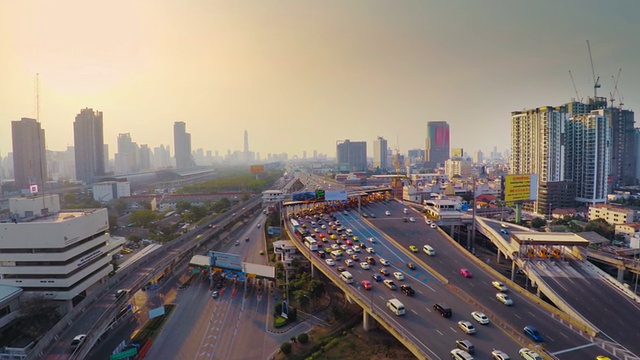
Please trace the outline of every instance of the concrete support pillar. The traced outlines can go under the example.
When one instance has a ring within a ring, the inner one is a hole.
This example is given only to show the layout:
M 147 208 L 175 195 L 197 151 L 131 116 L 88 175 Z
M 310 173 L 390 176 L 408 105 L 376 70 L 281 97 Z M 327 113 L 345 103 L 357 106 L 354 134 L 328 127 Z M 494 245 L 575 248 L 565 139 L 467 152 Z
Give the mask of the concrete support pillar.
M 449 236 L 452 238 L 454 238 L 454 232 L 456 225 L 452 225 L 451 227 L 450 225 L 450 229 Z
M 375 320 L 370 315 L 367 311 L 363 311 L 363 327 L 364 331 L 369 331 L 375 329 L 376 325 Z
M 617 275 L 617 279 L 619 282 L 623 282 L 624 273 L 625 271 L 624 267 L 620 268 L 618 268 Z
M 516 269 L 516 260 L 512 261 L 511 274 L 510 280 L 513 282 L 515 277 Z
M 541 297 L 541 291 L 539 287 L 536 289 L 536 294 L 540 299 Z
M 500 264 L 501 253 L 499 249 L 497 252 L 496 260 L 497 264 Z
M 349 304 L 353 304 L 354 302 L 352 298 L 347 294 L 345 292 L 345 299 Z
M 472 231 L 472 227 L 468 225 L 467 226 L 467 244 L 470 244 L 471 242 Z
M 317 272 L 316 268 L 313 263 L 310 263 L 311 272 L 311 276 L 312 278 L 316 278 L 317 276 Z

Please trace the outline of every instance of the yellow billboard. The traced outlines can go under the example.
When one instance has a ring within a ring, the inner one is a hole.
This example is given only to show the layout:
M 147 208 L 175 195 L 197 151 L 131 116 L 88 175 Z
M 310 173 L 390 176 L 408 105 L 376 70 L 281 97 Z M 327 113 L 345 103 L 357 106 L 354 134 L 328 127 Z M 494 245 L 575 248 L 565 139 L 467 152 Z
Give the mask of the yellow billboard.
M 528 201 L 537 199 L 537 174 L 513 174 L 511 175 L 505 175 L 504 180 L 504 201 L 509 202 Z
M 251 165 L 250 168 L 250 173 L 254 174 L 263 173 L 265 170 L 264 165 Z

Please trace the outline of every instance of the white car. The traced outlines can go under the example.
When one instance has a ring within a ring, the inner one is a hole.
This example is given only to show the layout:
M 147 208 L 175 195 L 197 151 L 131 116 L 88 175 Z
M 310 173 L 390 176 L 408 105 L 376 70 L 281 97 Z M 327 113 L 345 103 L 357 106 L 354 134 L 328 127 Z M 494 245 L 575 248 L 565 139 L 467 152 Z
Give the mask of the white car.
M 383 258 L 380 258 L 379 260 L 381 264 L 385 266 L 389 266 L 390 264 L 391 263 L 387 260 Z
M 337 244 L 332 244 L 331 247 L 331 249 L 335 250 L 339 250 L 340 248 L 341 247 Z
M 404 280 L 404 275 L 400 272 L 394 272 L 393 275 L 396 279 L 400 281 Z
M 510 358 L 507 354 L 500 350 L 494 350 L 491 352 L 492 358 L 492 359 L 497 360 L 510 360 Z
M 385 211 L 385 215 L 388 216 L 392 215 L 391 214 L 390 211 L 386 210 L 388 211 Z
M 83 342 L 86 337 L 86 334 L 81 334 L 74 337 L 71 343 L 71 348 L 74 349 L 78 348 Z
M 357 253 L 360 253 L 361 251 L 360 247 L 355 245 L 353 246 L 352 247 L 353 251 Z
M 414 217 L 410 217 L 409 220 L 411 222 L 415 222 L 415 218 Z
M 365 249 L 367 250 L 366 251 L 371 254 L 374 254 L 375 252 L 375 250 L 373 248 L 369 247 Z
M 497 293 L 496 296 L 497 299 L 505 305 L 509 306 L 513 305 L 513 301 L 507 294 L 501 293 Z
M 350 259 L 346 259 L 345 261 L 345 265 L 348 267 L 353 267 L 354 265 L 353 261 Z
M 369 270 L 370 269 L 370 265 L 366 262 L 361 262 L 360 265 L 361 268 L 365 270 Z
M 520 357 L 526 360 L 542 360 L 541 356 L 535 352 L 527 348 L 520 348 L 519 353 Z
M 327 226 L 323 224 L 322 226 L 321 224 L 321 229 L 325 230 L 326 228 L 327 230 Z
M 335 264 L 334 260 L 330 258 L 326 259 L 325 258 L 325 263 L 330 266 L 334 266 Z
M 489 320 L 487 316 L 483 313 L 478 311 L 475 311 L 471 313 L 472 318 L 475 320 L 479 323 L 484 325 L 489 324 Z
M 431 228 L 436 229 L 437 227 L 438 226 L 434 223 L 431 223 L 430 226 Z
M 375 238 L 371 237 L 368 238 L 368 239 L 371 243 L 375 243 L 376 242 Z
M 475 327 L 468 321 L 459 321 L 458 323 L 458 327 L 464 332 L 467 334 L 474 334 L 476 331 Z
M 355 252 L 354 251 L 352 248 L 349 248 L 345 250 L 345 253 L 350 256 L 350 255 L 354 255 Z
M 502 292 L 507 292 L 508 290 L 507 288 L 502 282 L 498 281 L 492 281 L 492 283 L 491 283 L 493 287 Z
M 349 245 L 343 244 L 342 244 L 338 247 L 341 247 L 339 248 L 345 251 L 350 248 Z

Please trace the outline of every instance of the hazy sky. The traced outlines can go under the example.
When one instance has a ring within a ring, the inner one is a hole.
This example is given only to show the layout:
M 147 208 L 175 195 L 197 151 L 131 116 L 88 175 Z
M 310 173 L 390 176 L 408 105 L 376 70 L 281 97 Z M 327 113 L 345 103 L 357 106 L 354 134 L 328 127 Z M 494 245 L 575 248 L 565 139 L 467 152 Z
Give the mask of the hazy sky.
M 510 147 L 510 111 L 546 105 L 558 105 L 576 96 L 567 70 L 572 70 L 580 97 L 593 95 L 593 82 L 586 43 L 590 39 L 595 69 L 602 85 L 599 94 L 608 95 L 613 87 L 612 75 L 623 69 L 619 84 L 626 108 L 634 109 L 640 100 L 640 1 L 562 0 L 330 1 L 215 1 L 211 0 L 139 1 L 73 1 L 1 0 L 0 9 L 0 155 L 11 151 L 11 120 L 35 116 L 35 76 L 40 73 L 40 118 L 49 150 L 61 150 L 73 145 L 73 120 L 81 108 L 88 107 L 104 112 L 104 136 L 113 157 L 118 133 L 130 133 L 134 142 L 156 146 L 169 143 L 173 151 L 173 122 L 185 121 L 192 136 L 192 147 L 221 152 L 243 149 L 243 131 L 248 129 L 250 150 L 262 153 L 312 154 L 314 149 L 334 157 L 336 139 L 367 140 L 369 156 L 376 136 L 386 137 L 390 147 L 401 149 L 424 148 L 427 121 L 449 121 L 452 147 L 463 147 L 466 151 L 489 150 L 496 144 L 501 151 Z

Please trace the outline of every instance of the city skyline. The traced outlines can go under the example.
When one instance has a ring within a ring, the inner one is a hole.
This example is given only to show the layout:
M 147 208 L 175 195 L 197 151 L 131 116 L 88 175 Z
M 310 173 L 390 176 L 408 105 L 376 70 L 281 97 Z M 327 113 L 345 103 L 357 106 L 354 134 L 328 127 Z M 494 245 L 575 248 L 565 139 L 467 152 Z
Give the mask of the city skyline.
M 0 3 L 0 51 L 9 55 L 0 60 L 0 155 L 11 151 L 10 123 L 23 117 L 36 117 L 35 77 L 40 74 L 40 122 L 48 134 L 47 149 L 60 150 L 73 145 L 73 120 L 79 109 L 88 107 L 104 112 L 104 139 L 113 156 L 118 134 L 127 133 L 140 144 L 172 144 L 172 123 L 182 120 L 193 134 L 192 147 L 216 151 L 243 150 L 243 130 L 251 134 L 251 152 L 298 154 L 313 150 L 335 157 L 335 141 L 348 138 L 366 140 L 369 152 L 377 135 L 391 140 L 392 148 L 399 144 L 401 152 L 422 147 L 428 121 L 445 121 L 450 124 L 451 146 L 470 150 L 509 149 L 510 112 L 520 109 L 568 102 L 571 98 L 592 96 L 593 83 L 585 39 L 590 41 L 602 97 L 614 91 L 611 77 L 623 69 L 618 87 L 628 109 L 640 101 L 640 73 L 635 62 L 640 50 L 634 36 L 640 29 L 633 17 L 640 5 L 631 2 L 615 8 L 596 1 L 569 1 L 550 12 L 551 0 L 506 7 L 494 0 L 477 4 L 416 4 L 395 6 L 379 2 L 354 3 L 326 2 L 312 7 L 290 1 L 279 1 L 271 5 L 198 2 L 157 6 L 149 1 L 128 4 L 126 13 L 112 3 L 66 1 L 67 6 L 11 1 Z M 120 19 L 118 28 L 93 25 L 91 18 L 79 14 L 99 13 Z M 567 70 L 572 71 L 579 94 L 575 93 Z M 304 135 L 304 149 L 296 140 Z M 545 17 L 545 27 L 538 26 L 540 18 Z

